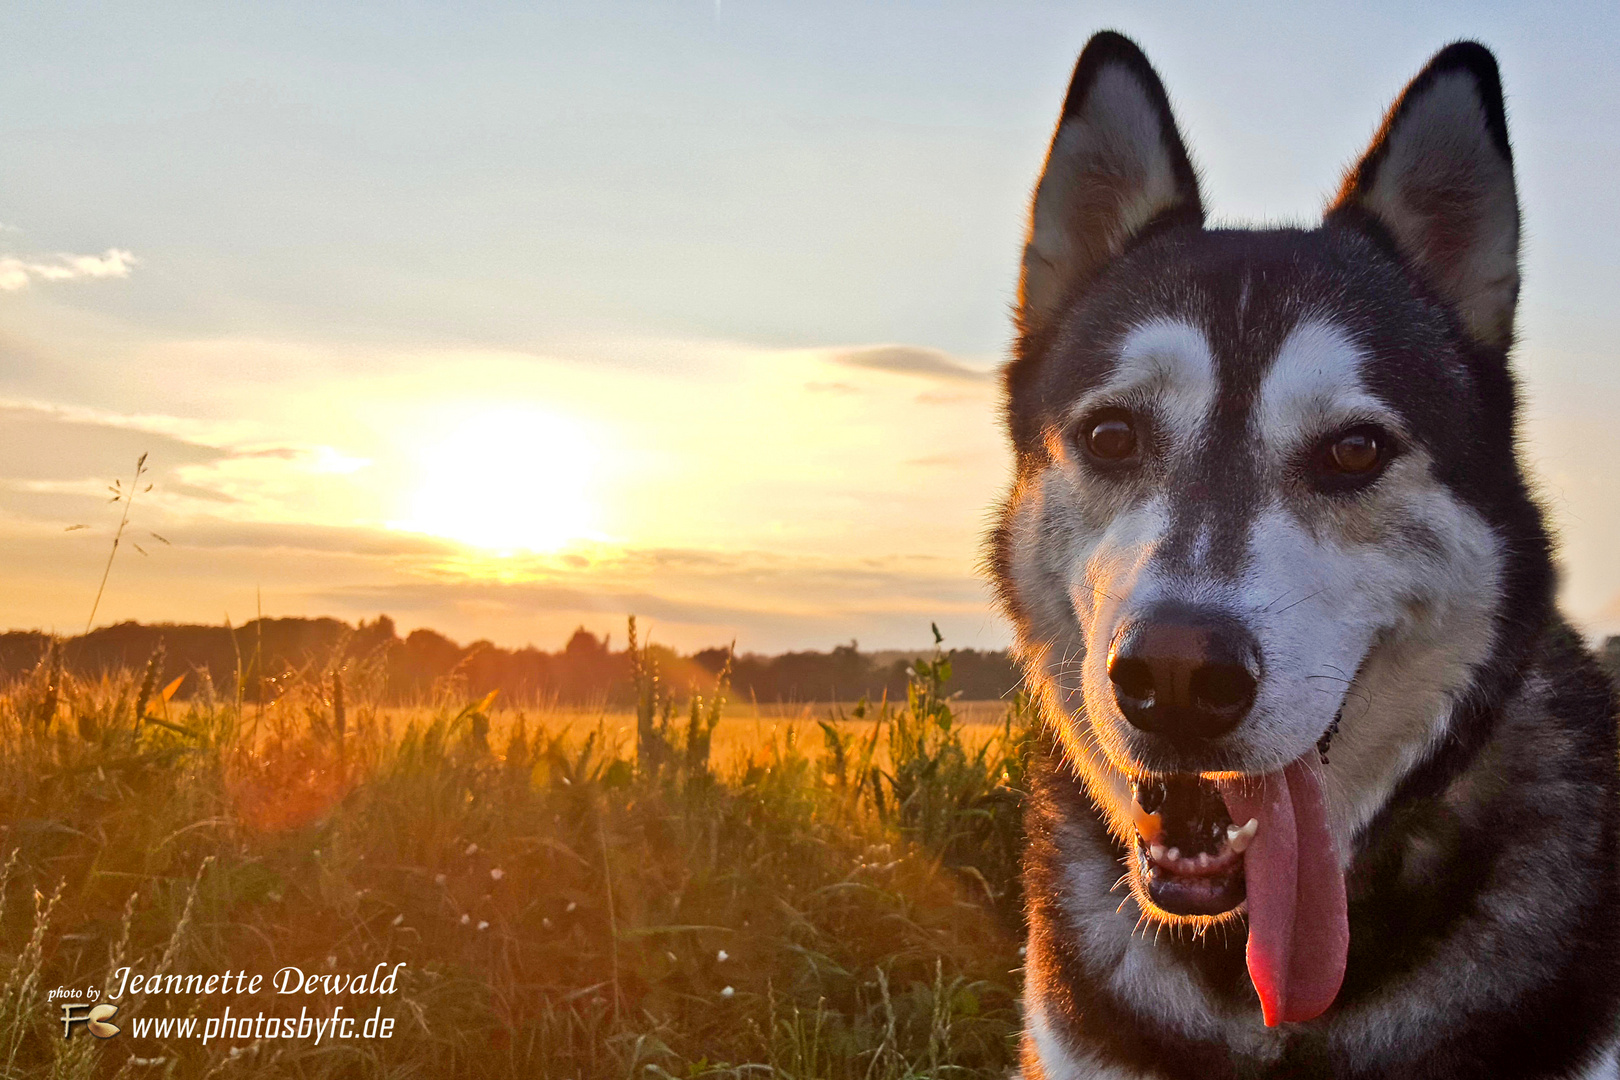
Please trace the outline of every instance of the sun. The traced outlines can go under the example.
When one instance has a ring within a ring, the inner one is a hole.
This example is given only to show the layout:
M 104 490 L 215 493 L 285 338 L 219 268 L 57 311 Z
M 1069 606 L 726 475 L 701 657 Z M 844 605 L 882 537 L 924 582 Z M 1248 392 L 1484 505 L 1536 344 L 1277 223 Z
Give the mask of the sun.
M 418 480 L 407 500 L 407 512 L 394 527 L 446 538 L 496 554 L 556 552 L 573 541 L 594 536 L 596 508 L 591 497 L 593 477 L 600 455 L 592 432 L 581 421 L 536 407 L 490 407 L 459 420 L 442 436 L 420 448 Z

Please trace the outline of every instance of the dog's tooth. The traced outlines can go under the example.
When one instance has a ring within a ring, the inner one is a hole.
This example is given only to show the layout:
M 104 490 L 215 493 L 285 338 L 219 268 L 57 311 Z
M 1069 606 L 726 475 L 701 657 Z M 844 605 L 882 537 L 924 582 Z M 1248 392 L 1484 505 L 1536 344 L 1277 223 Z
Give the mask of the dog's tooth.
M 1166 850 L 1162 844 L 1156 843 L 1152 843 L 1149 847 L 1149 851 L 1150 859 L 1157 863 L 1163 863 L 1166 858 Z
M 1148 813 L 1133 801 L 1133 823 L 1144 840 L 1151 844 L 1159 840 L 1163 832 L 1163 828 L 1161 815 L 1154 813 Z
M 1172 847 L 1167 850 L 1166 855 L 1168 860 L 1173 863 L 1181 860 L 1181 854 L 1178 848 Z
M 1242 854 L 1252 842 L 1258 831 L 1259 824 L 1257 819 L 1251 818 L 1243 827 L 1232 825 L 1227 828 L 1227 837 L 1228 843 L 1235 852 Z
M 1208 852 L 1204 852 L 1199 854 L 1196 860 L 1197 864 L 1200 869 L 1207 869 L 1214 861 L 1214 859 Z

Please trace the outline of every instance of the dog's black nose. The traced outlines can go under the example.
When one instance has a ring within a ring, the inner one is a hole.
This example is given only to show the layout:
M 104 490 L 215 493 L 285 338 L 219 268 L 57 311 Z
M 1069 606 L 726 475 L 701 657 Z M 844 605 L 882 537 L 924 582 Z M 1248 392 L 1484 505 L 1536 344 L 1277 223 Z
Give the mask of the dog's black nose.
M 1213 738 L 1232 730 L 1247 714 L 1254 701 L 1260 669 L 1259 648 L 1254 636 L 1238 621 L 1217 611 L 1176 605 L 1155 608 L 1128 622 L 1116 636 L 1108 658 L 1108 672 L 1121 713 L 1136 728 L 1169 737 Z

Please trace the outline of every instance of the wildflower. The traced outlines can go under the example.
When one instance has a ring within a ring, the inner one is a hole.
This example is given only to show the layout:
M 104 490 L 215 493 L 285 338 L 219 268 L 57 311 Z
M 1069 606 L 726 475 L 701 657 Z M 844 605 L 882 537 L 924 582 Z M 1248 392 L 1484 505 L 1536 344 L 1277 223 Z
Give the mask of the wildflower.
M 465 856 L 473 856 L 478 852 L 479 848 L 478 844 L 475 842 L 469 844 L 465 850 Z
M 729 958 L 728 952 L 724 949 L 720 949 L 717 954 L 717 962 L 726 962 Z
M 489 921 L 485 920 L 480 920 L 477 925 L 477 931 L 484 931 L 488 929 L 490 925 Z
M 403 913 L 396 914 L 396 915 L 392 921 L 392 926 L 397 927 L 403 924 L 405 917 Z
M 570 901 L 565 910 L 566 913 L 573 913 L 578 906 L 576 901 Z
M 461 925 L 469 925 L 471 920 L 470 919 L 470 915 L 465 913 L 461 916 L 460 921 Z
M 500 881 L 504 876 L 504 872 L 500 867 L 490 869 L 490 877 L 496 881 Z
M 731 999 L 735 994 L 735 988 L 727 984 L 720 992 L 720 996 L 724 999 Z
M 436 884 L 442 886 L 447 882 L 447 875 L 443 873 L 438 873 L 434 879 Z
M 542 917 L 542 928 L 548 930 L 552 928 L 552 923 L 549 917 Z

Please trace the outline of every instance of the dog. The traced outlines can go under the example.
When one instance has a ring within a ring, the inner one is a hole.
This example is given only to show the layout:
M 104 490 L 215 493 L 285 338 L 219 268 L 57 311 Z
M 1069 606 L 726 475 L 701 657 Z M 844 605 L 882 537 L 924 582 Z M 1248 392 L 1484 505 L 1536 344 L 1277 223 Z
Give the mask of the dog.
M 1469 41 L 1442 48 L 1400 95 L 1316 228 L 1208 228 L 1194 167 L 1157 74 L 1131 40 L 1105 31 L 1081 52 L 1033 199 L 1003 397 L 1016 471 L 988 544 L 987 567 L 1045 721 L 1028 804 L 1025 881 L 1028 934 L 1020 1069 L 1024 1080 L 1228 1078 L 1588 1078 L 1620 1076 L 1620 804 L 1614 698 L 1606 677 L 1555 607 L 1551 539 L 1516 454 L 1516 388 L 1509 364 L 1518 289 L 1520 217 L 1498 67 L 1487 48 Z

